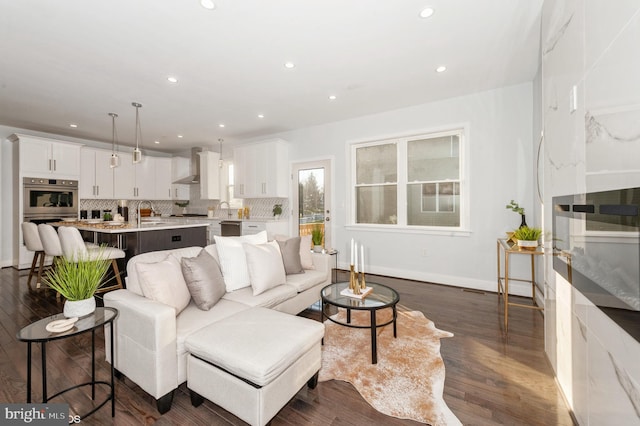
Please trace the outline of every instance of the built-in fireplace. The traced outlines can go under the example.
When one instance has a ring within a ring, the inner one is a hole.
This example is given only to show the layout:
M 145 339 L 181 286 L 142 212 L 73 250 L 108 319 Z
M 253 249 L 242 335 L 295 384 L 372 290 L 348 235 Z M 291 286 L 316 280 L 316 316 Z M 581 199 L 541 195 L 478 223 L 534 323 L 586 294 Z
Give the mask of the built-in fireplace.
M 553 243 L 556 254 L 553 259 L 554 269 L 593 303 L 636 338 L 640 342 L 640 188 L 625 188 L 613 190 L 565 196 L 553 197 Z

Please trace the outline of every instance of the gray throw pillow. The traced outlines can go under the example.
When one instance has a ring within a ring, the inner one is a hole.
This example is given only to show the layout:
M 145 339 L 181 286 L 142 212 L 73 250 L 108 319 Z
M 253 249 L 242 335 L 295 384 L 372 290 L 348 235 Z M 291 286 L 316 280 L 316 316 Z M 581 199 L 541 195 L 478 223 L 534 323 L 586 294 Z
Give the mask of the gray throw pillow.
M 288 275 L 295 274 L 300 274 L 305 272 L 301 264 L 300 251 L 300 247 L 301 237 L 295 237 L 282 241 L 277 241 L 279 246 L 286 274 Z
M 212 256 L 203 249 L 196 257 L 188 258 L 182 258 L 181 263 L 182 272 L 191 296 L 199 309 L 204 310 L 210 310 L 226 292 L 226 288 L 219 264 Z

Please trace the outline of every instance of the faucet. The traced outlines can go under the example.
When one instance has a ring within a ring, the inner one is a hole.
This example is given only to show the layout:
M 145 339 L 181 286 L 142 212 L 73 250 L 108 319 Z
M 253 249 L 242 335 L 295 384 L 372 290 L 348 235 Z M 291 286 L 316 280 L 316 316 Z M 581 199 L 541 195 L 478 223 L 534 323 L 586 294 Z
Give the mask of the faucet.
M 154 211 L 154 207 L 151 201 L 147 200 L 142 200 L 138 203 L 137 210 L 137 225 L 139 229 L 141 226 L 141 215 L 140 210 L 141 212 L 141 206 L 143 203 L 147 203 L 152 211 Z
M 231 218 L 231 209 L 229 203 L 226 201 L 221 201 L 218 205 L 219 210 L 221 210 L 222 205 L 225 204 L 227 205 L 227 212 L 228 218 Z

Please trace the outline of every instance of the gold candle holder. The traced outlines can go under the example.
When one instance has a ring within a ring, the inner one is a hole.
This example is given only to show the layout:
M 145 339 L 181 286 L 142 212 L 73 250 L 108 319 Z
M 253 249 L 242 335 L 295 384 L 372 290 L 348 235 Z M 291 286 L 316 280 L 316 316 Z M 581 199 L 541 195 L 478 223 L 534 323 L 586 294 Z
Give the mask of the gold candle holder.
M 359 282 L 359 286 L 361 290 L 364 290 L 366 287 L 365 274 L 363 273 L 359 274 L 361 275 Z
M 354 266 L 355 265 L 350 265 L 350 278 L 349 287 L 353 294 L 358 295 L 360 294 L 360 287 L 357 273 L 355 273 Z

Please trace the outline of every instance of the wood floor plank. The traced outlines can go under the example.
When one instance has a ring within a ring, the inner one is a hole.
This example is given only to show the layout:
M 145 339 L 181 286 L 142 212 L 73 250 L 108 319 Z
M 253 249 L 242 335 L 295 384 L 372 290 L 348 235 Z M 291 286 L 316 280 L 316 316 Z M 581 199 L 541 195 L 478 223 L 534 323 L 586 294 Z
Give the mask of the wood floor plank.
M 454 333 L 454 337 L 441 340 L 441 350 L 446 370 L 444 399 L 464 425 L 522 424 L 533 425 L 572 425 L 573 421 L 558 389 L 544 351 L 544 327 L 542 313 L 525 309 L 511 309 L 508 335 L 503 332 L 501 306 L 495 293 L 486 293 L 401 279 L 371 276 L 368 280 L 391 286 L 399 292 L 402 305 L 422 312 L 440 329 Z M 51 291 L 29 292 L 26 284 L 27 272 L 4 267 L 0 272 L 0 402 L 24 402 L 26 398 L 26 344 L 17 341 L 15 335 L 24 326 L 43 317 L 62 311 L 62 305 Z M 192 406 L 186 385 L 182 384 L 175 393 L 172 409 L 163 416 L 157 412 L 154 399 L 125 377 L 116 381 L 116 417 L 111 419 L 109 403 L 81 424 L 138 425 L 204 425 L 241 426 L 245 422 L 208 400 L 196 408 Z M 314 391 L 304 388 L 273 418 L 272 425 L 413 425 L 419 423 L 387 417 L 373 409 L 350 384 L 338 381 L 320 382 Z M 49 343 L 47 347 L 50 391 L 67 387 L 90 378 L 91 342 L 89 333 L 72 338 Z M 109 378 L 109 365 L 104 359 L 104 335 L 101 329 L 96 335 L 96 375 L 104 380 Z M 34 395 L 41 399 L 39 344 L 33 346 Z M 80 389 L 64 397 L 83 410 L 94 402 Z M 311 309 L 301 314 L 316 320 L 320 319 L 319 311 Z M 346 272 L 338 272 L 339 279 L 346 279 Z

